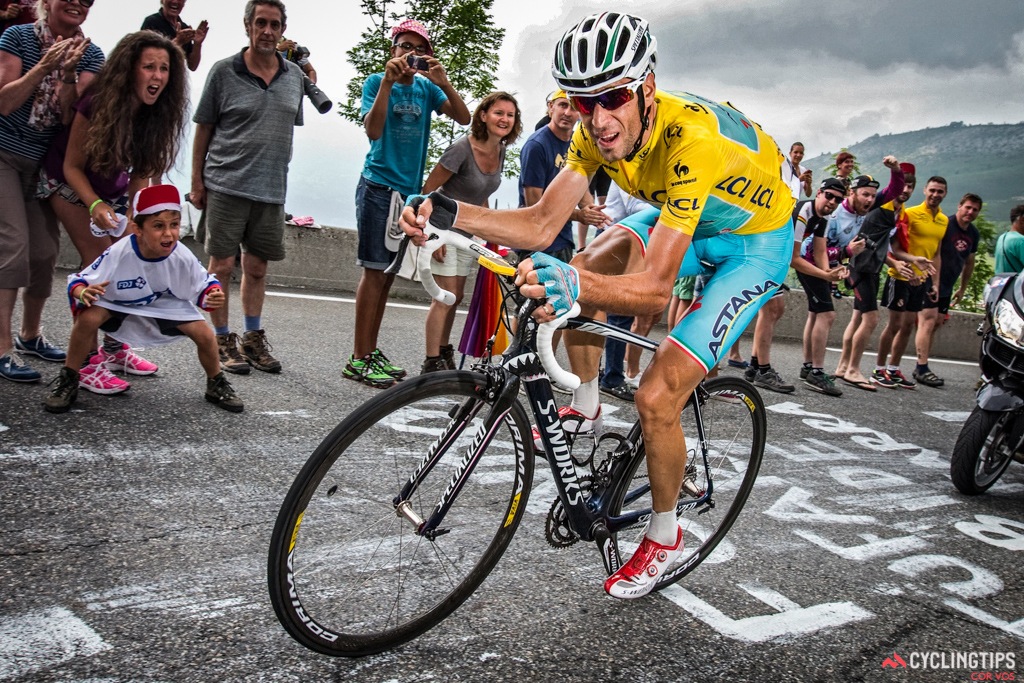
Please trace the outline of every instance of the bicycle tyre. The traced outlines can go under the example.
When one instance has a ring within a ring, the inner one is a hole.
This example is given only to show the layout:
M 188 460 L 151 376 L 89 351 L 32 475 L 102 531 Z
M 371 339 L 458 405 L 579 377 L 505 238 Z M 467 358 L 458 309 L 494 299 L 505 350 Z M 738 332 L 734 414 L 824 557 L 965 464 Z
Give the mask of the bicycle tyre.
M 276 615 L 287 632 L 306 648 L 331 656 L 364 656 L 392 648 L 427 631 L 449 615 L 475 591 L 501 557 L 523 517 L 532 482 L 534 463 L 528 418 L 518 400 L 498 423 L 495 434 L 440 526 L 447 531 L 431 540 L 415 533 L 416 525 L 396 513 L 395 498 L 416 471 L 423 456 L 462 404 L 480 408 L 467 427 L 444 451 L 439 461 L 424 474 L 420 485 L 409 501 L 421 519 L 427 520 L 491 405 L 486 393 L 487 379 L 481 372 L 449 371 L 428 374 L 399 384 L 370 400 L 342 421 L 314 451 L 292 484 L 276 520 L 268 557 L 268 587 Z
M 687 464 L 696 466 L 694 489 L 706 492 L 708 469 L 712 480 L 712 507 L 706 503 L 677 515 L 683 527 L 687 552 L 663 574 L 653 590 L 659 590 L 678 581 L 704 562 L 723 540 L 742 510 L 756 479 L 762 460 L 766 437 L 766 410 L 760 395 L 751 383 L 739 378 L 721 377 L 704 382 L 707 398 L 699 399 L 697 391 L 684 408 L 681 417 L 688 453 Z M 624 511 L 651 507 L 645 452 L 636 454 L 611 499 L 609 511 L 613 517 Z M 614 536 L 621 556 L 626 562 L 638 545 L 647 526 L 645 521 L 632 527 L 618 531 Z M 708 458 L 709 467 L 705 470 L 695 427 L 693 404 L 694 400 L 702 400 L 702 418 L 709 447 Z M 736 551 L 731 546 L 727 552 L 716 557 L 717 562 L 728 561 Z M 680 497 L 689 497 L 685 490 Z

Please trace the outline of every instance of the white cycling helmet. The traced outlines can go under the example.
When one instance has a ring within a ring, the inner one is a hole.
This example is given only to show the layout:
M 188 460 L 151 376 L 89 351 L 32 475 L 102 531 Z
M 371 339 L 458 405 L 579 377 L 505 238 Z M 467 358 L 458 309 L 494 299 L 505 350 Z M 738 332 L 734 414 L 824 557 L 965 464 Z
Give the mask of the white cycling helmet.
M 552 65 L 552 73 L 557 84 L 570 95 L 585 95 L 601 91 L 610 83 L 626 78 L 636 80 L 655 70 L 657 45 L 646 20 L 626 14 L 614 13 L 597 13 L 587 17 L 564 33 L 557 45 Z

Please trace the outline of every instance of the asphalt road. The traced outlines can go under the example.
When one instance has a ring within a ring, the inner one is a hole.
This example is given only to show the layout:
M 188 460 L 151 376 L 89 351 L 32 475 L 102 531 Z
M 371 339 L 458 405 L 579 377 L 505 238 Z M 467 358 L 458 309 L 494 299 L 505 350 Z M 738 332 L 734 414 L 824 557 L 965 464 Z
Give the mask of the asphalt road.
M 763 392 L 770 409 L 769 448 L 756 488 L 723 549 L 675 587 L 640 601 L 620 602 L 603 595 L 600 559 L 592 546 L 555 551 L 544 541 L 544 516 L 553 495 L 549 475 L 540 468 L 526 517 L 509 550 L 475 596 L 443 624 L 404 647 L 354 661 L 319 656 L 294 643 L 278 624 L 267 597 L 265 567 L 270 532 L 284 493 L 308 455 L 338 421 L 376 391 L 341 378 L 342 359 L 351 349 L 352 300 L 314 292 L 277 290 L 268 297 L 264 321 L 283 373 L 231 378 L 247 406 L 240 416 L 219 410 L 203 401 L 203 375 L 189 343 L 144 351 L 162 366 L 156 377 L 134 378 L 130 393 L 108 398 L 84 393 L 72 413 L 56 416 L 42 412 L 43 385 L 0 385 L 0 681 L 460 681 L 523 680 L 943 681 L 1012 680 L 1024 639 L 1024 603 L 1020 565 L 1024 544 L 1024 469 L 1016 464 L 984 497 L 966 498 L 949 484 L 948 456 L 972 400 L 977 371 L 968 364 L 934 363 L 946 387 L 871 393 L 850 387 L 837 399 L 799 388 L 789 396 Z M 389 307 L 383 326 L 384 349 L 395 362 L 415 370 L 422 359 L 423 307 Z M 56 298 L 47 311 L 47 333 L 54 341 L 66 341 L 70 319 Z M 800 359 L 796 345 L 778 345 L 773 364 L 794 380 Z M 631 407 L 608 398 L 607 407 L 627 416 Z M 49 381 L 58 367 L 37 362 Z

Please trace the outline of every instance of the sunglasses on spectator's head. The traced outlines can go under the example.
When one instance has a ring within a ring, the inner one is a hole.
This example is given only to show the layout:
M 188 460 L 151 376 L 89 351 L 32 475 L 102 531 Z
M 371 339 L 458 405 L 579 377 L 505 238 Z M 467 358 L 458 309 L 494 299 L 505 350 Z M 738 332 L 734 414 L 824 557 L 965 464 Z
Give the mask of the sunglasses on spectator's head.
M 598 105 L 608 111 L 614 111 L 634 99 L 636 91 L 644 82 L 643 78 L 638 80 L 615 89 L 605 91 L 599 94 L 590 96 L 573 95 L 569 97 L 570 101 L 575 109 L 584 115 L 591 115 Z
M 63 2 L 70 4 L 71 2 L 76 1 L 81 6 L 85 8 L 90 8 L 94 4 L 94 0 L 63 0 Z

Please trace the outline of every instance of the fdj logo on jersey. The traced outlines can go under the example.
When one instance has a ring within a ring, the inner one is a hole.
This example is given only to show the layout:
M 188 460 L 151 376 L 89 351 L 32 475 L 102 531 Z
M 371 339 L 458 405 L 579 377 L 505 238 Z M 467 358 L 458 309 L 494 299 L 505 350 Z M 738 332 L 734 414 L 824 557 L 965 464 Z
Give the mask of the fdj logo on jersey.
M 741 199 L 746 199 L 750 204 L 767 209 L 771 209 L 775 191 L 760 184 L 751 192 L 752 180 L 742 176 L 730 176 L 714 186 L 719 190 Z
M 145 279 L 141 276 L 131 280 L 121 280 L 116 283 L 116 290 L 141 289 L 145 287 L 147 283 Z

